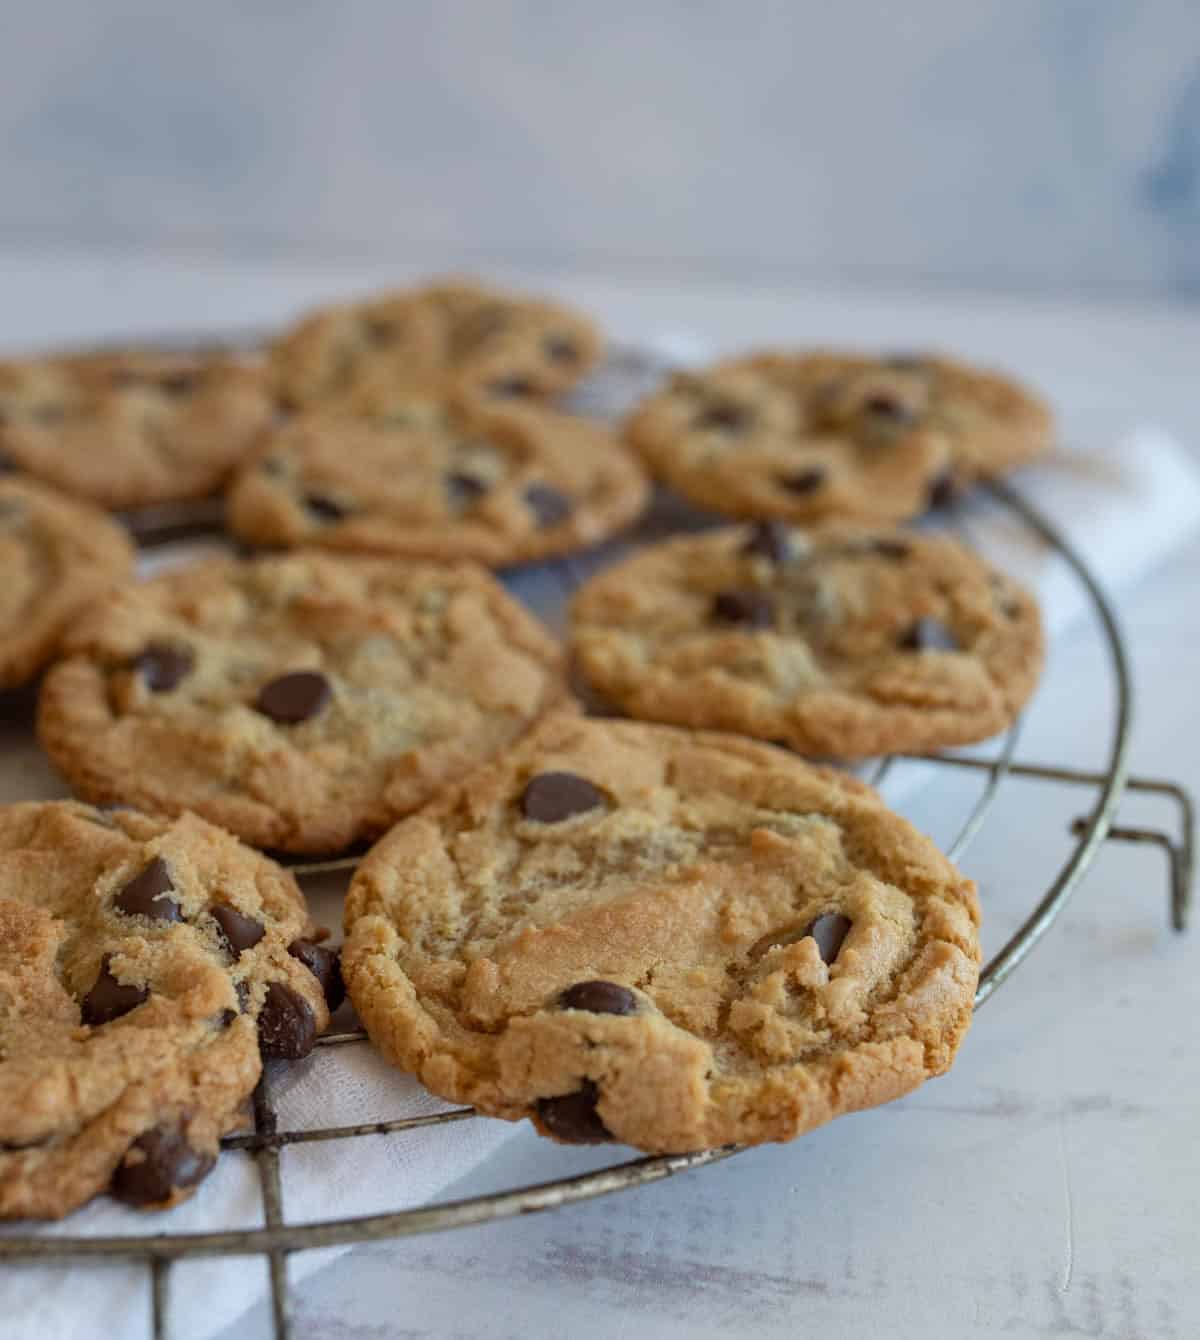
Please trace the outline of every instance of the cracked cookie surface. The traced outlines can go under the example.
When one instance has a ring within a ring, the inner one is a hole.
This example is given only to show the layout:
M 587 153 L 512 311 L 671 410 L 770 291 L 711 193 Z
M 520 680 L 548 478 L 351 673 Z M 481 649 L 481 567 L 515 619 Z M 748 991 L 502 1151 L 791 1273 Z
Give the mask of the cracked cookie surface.
M 555 303 L 503 292 L 475 282 L 450 280 L 322 308 L 306 316 L 274 344 L 272 363 L 281 394 L 293 405 L 312 405 L 354 389 L 364 381 L 402 382 L 420 375 L 449 377 L 462 393 L 490 400 L 546 397 L 569 389 L 598 362 L 603 348 L 597 328 L 579 312 Z
M 0 570 L 4 579 L 0 589 L 0 689 L 14 688 L 32 679 L 47 663 L 72 620 L 114 584 L 132 573 L 134 550 L 124 530 L 98 509 L 58 494 L 26 477 L 0 474 Z
M 264 371 L 234 358 L 131 352 L 0 361 L 0 458 L 67 492 L 113 510 L 202 497 L 215 491 L 275 414 Z
M 555 714 L 506 756 L 391 831 L 360 863 L 347 900 L 344 966 L 349 993 L 374 1043 L 438 1094 L 506 1119 L 531 1118 L 542 1133 L 570 1143 L 614 1139 L 654 1152 L 790 1139 L 834 1116 L 895 1098 L 948 1068 L 970 1020 L 979 959 L 975 886 L 864 784 L 776 749 L 731 736 Z
M 1037 605 L 1030 594 L 950 536 L 832 524 L 808 530 L 768 522 L 664 541 L 597 575 L 577 593 L 571 607 L 572 647 L 582 670 L 602 696 L 637 718 L 737 732 L 785 744 L 805 753 L 850 758 L 897 751 L 923 751 L 986 739 L 1011 723 L 1035 687 L 1043 659 L 1043 637 Z
M 418 564 L 301 553 L 246 561 L 217 559 L 120 589 L 78 621 L 43 684 L 38 711 L 38 738 L 76 792 L 93 801 L 127 803 L 164 814 L 192 809 L 256 845 L 292 851 L 330 852 L 377 834 L 428 799 L 436 789 L 509 744 L 564 693 L 561 648 L 484 570 L 468 565 Z
M 727 362 L 698 373 L 681 373 L 637 408 L 627 424 L 627 437 L 658 477 L 696 504 L 732 516 L 809 522 L 832 517 L 882 522 L 906 521 L 950 500 L 973 480 L 997 477 L 1047 450 L 1052 438 L 1052 417 L 1044 401 L 1006 377 L 944 358 L 921 355 L 873 357 L 823 352 L 806 354 L 764 353 Z
M 71 801 L 0 807 L 0 1218 L 58 1218 L 105 1190 L 136 1208 L 163 1208 L 185 1198 L 213 1167 L 220 1137 L 244 1121 L 244 1103 L 259 1078 L 262 1055 L 296 1059 L 306 1054 L 330 1019 L 322 982 L 309 965 L 334 957 L 311 940 L 313 928 L 296 881 L 280 867 L 192 814 L 171 821 L 127 811 L 105 813 Z
M 306 545 L 339 550 L 437 558 L 471 558 L 493 567 L 549 558 L 597 544 L 634 520 L 648 500 L 649 485 L 637 460 L 599 425 L 534 405 L 484 406 L 446 393 L 444 382 L 402 388 L 373 386 L 323 411 L 303 414 L 274 432 L 254 460 L 240 472 L 227 500 L 229 528 L 251 544 L 284 547 Z

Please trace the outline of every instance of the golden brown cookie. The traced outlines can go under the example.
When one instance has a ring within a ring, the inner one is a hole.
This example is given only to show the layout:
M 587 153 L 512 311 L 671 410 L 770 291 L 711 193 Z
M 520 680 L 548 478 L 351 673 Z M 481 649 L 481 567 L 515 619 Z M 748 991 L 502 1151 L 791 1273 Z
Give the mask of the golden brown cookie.
M 1036 685 L 1043 658 L 1043 635 L 1034 598 L 951 536 L 833 524 L 807 531 L 768 522 L 666 540 L 595 576 L 576 594 L 571 611 L 574 650 L 583 671 L 601 695 L 632 715 L 651 720 L 732 731 L 790 745 L 803 753 L 851 758 L 898 751 L 924 751 L 981 740 L 1010 725 Z
M 199 498 L 216 490 L 276 412 L 263 370 L 230 357 L 173 355 L 135 352 L 38 358 L 0 363 L 0 459 L 70 493 L 110 509 L 126 509 L 159 502 Z
M 720 364 L 705 372 L 679 374 L 635 411 L 627 425 L 628 438 L 658 477 L 696 504 L 732 516 L 808 522 L 834 517 L 877 522 L 903 521 L 950 500 L 971 481 L 999 476 L 1046 450 L 1052 441 L 1052 415 L 1042 399 L 1003 376 L 934 356 L 871 357 L 823 352 L 807 354 L 760 354 Z
M 360 863 L 347 899 L 343 961 L 348 990 L 373 1042 L 437 1094 L 507 1119 L 531 1118 L 542 1133 L 567 1142 L 613 1139 L 655 1152 L 790 1139 L 840 1114 L 893 1099 L 948 1068 L 970 1020 L 979 962 L 975 887 L 866 785 L 768 746 L 722 735 L 557 714 L 498 762 L 391 831 Z
M 281 547 L 305 545 L 348 551 L 439 558 L 469 558 L 496 567 L 562 555 L 601 542 L 631 522 L 644 508 L 650 491 L 644 472 L 629 452 L 599 425 L 536 405 L 486 406 L 446 394 L 444 384 L 431 383 L 399 389 L 372 386 L 326 410 L 305 413 L 271 433 L 259 455 L 239 473 L 228 497 L 228 523 L 234 534 L 255 545 Z
M 309 406 L 354 389 L 362 380 L 406 381 L 415 376 L 450 376 L 459 391 L 490 400 L 549 396 L 572 387 L 599 361 L 603 345 L 597 328 L 578 312 L 555 303 L 503 292 L 475 282 L 450 280 L 320 309 L 305 317 L 276 342 L 271 354 L 278 386 L 289 403 Z
M 0 689 L 10 689 L 31 680 L 48 662 L 68 624 L 115 583 L 129 576 L 135 554 L 124 530 L 96 508 L 62 496 L 26 477 L 0 474 L 0 663 Z
M 560 646 L 484 571 L 469 565 L 408 564 L 302 553 L 250 561 L 217 559 L 120 589 L 78 621 L 43 684 L 38 711 L 38 738 L 76 792 L 98 803 L 118 802 L 169 815 L 190 808 L 256 845 L 300 852 L 330 852 L 381 832 L 440 788 L 511 742 L 564 693 Z
M 313 928 L 295 879 L 271 862 L 193 815 L 166 821 L 127 811 L 104 813 L 71 801 L 0 807 L 0 1218 L 59 1218 L 104 1190 L 136 1208 L 163 1208 L 184 1199 L 213 1167 L 220 1137 L 241 1122 L 264 1056 L 295 1059 L 306 1054 L 330 1019 L 324 986 L 337 990 L 335 956 L 312 941 Z

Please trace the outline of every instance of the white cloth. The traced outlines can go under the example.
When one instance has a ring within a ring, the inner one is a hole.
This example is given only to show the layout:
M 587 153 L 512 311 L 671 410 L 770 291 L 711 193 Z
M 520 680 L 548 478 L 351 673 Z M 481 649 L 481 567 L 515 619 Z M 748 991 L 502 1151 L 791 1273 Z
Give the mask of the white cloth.
M 1200 527 L 1200 477 L 1178 445 L 1154 427 L 1115 424 L 1107 417 L 1080 416 L 1066 424 L 1066 448 L 1017 477 L 1016 486 L 1067 534 L 1111 592 L 1127 590 Z M 281 1156 L 286 1219 L 291 1222 L 392 1211 L 426 1202 L 497 1150 L 513 1129 L 504 1123 L 476 1119 L 400 1134 L 288 1147 Z M 139 1340 L 150 1333 L 149 1272 L 145 1266 L 121 1263 L 6 1266 L 0 1273 L 0 1330 L 7 1340 L 57 1340 L 84 1334 Z M 281 1129 L 349 1124 L 421 1114 L 442 1108 L 412 1080 L 385 1065 L 365 1043 L 325 1049 L 281 1074 L 274 1084 Z M 260 1224 L 257 1171 L 249 1157 L 226 1154 L 193 1199 L 168 1215 L 146 1218 L 101 1198 L 62 1224 L 40 1229 L 47 1235 L 184 1232 Z M 211 1258 L 178 1263 L 170 1271 L 169 1306 L 171 1340 L 207 1340 L 262 1296 L 267 1286 L 266 1263 L 258 1258 Z M 1060 635 L 1085 607 L 1080 589 L 1059 560 L 1003 509 L 984 499 L 965 508 L 961 521 L 974 543 L 1040 593 L 1051 635 Z M 49 789 L 44 768 L 25 738 L 0 729 L 0 798 L 58 793 Z M 560 624 L 565 585 L 596 564 L 588 559 L 518 573 L 510 584 L 554 624 Z M 323 889 L 309 889 L 319 920 L 338 926 L 337 880 L 327 880 Z M 340 1249 L 294 1255 L 288 1264 L 294 1279 L 329 1261 Z M 29 1225 L 15 1225 L 0 1232 L 29 1232 Z

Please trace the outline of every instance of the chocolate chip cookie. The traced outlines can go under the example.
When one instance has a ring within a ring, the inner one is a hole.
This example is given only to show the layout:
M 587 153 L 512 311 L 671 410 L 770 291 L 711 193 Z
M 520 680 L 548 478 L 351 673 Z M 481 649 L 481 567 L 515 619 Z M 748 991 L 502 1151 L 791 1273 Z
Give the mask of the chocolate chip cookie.
M 305 317 L 273 346 L 272 360 L 280 392 L 293 405 L 310 405 L 351 390 L 364 380 L 405 381 L 416 375 L 448 375 L 460 391 L 489 400 L 544 397 L 569 389 L 598 362 L 603 345 L 596 327 L 578 312 L 548 301 L 505 293 L 477 283 L 446 281 L 324 308 Z
M 444 383 L 390 388 L 376 385 L 340 402 L 338 407 L 302 414 L 270 435 L 261 453 L 240 472 L 228 496 L 228 523 L 234 534 L 255 545 L 286 547 L 304 545 L 341 550 L 439 558 L 472 558 L 493 567 L 549 558 L 598 543 L 631 522 L 645 506 L 650 488 L 638 462 L 601 426 L 536 405 L 484 405 L 447 394 Z
M 804 522 L 833 517 L 880 522 L 903 521 L 947 502 L 973 481 L 999 476 L 1049 448 L 1052 436 L 1051 412 L 1037 396 L 1004 377 L 943 358 L 920 355 L 870 357 L 830 353 L 789 355 L 775 352 L 729 361 L 701 374 L 679 374 L 635 411 L 628 424 L 628 437 L 657 476 L 696 504 L 728 515 Z
M 198 357 L 132 352 L 86 356 L 52 357 L 0 363 L 0 460 L 77 496 L 111 509 L 126 509 L 154 503 L 197 498 L 214 492 L 276 413 L 264 370 L 224 356 Z
M 65 656 L 44 679 L 38 710 L 38 737 L 76 792 L 97 803 L 124 802 L 157 813 L 197 812 L 258 846 L 298 852 L 330 852 L 379 833 L 468 769 L 508 745 L 564 693 L 561 648 L 485 571 L 468 565 L 408 564 L 305 553 L 250 561 L 216 559 L 118 590 L 79 621 L 64 644 Z
M 0 665 L 0 689 L 14 688 L 32 679 L 50 659 L 62 635 L 73 619 L 113 585 L 131 573 L 134 550 L 124 531 L 97 508 L 61 496 L 24 476 L 0 475 Z
M 893 1099 L 948 1068 L 971 1018 L 980 955 L 974 885 L 866 785 L 773 748 L 731 736 L 558 714 L 547 720 L 516 749 L 390 832 L 360 863 L 347 900 L 344 969 L 351 997 L 375 1044 L 438 1094 L 505 1119 L 531 1118 L 541 1132 L 566 1143 L 616 1140 L 655 1152 L 790 1139 L 836 1115 Z
M 330 1018 L 321 976 L 331 981 L 334 956 L 315 942 L 303 897 L 290 874 L 192 814 L 172 821 L 125 811 L 105 813 L 72 801 L 0 807 L 0 1218 L 59 1218 L 104 1190 L 133 1207 L 164 1208 L 186 1197 L 213 1167 L 220 1137 L 240 1123 L 264 1056 L 294 1059 L 306 1055 Z
M 1011 723 L 1036 684 L 1044 655 L 1039 612 L 1033 597 L 950 536 L 832 524 L 806 531 L 774 521 L 667 540 L 594 577 L 575 597 L 571 612 L 574 649 L 582 670 L 602 695 L 634 716 L 683 725 L 723 729 L 784 743 L 804 753 L 851 758 L 896 751 L 923 751 L 985 739 Z

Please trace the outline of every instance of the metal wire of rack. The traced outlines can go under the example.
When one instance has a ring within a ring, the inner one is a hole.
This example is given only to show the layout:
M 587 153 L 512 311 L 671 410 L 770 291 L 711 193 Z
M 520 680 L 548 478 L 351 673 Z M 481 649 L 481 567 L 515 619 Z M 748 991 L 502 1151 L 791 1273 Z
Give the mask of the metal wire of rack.
M 744 1153 L 739 1145 L 686 1154 L 640 1157 L 576 1176 L 394 1212 L 289 1225 L 283 1213 L 280 1149 L 293 1144 L 398 1136 L 417 1128 L 460 1122 L 476 1116 L 471 1108 L 348 1126 L 281 1131 L 273 1104 L 269 1063 L 253 1097 L 253 1131 L 225 1137 L 223 1150 L 248 1155 L 256 1162 L 265 1224 L 259 1228 L 180 1234 L 158 1233 L 112 1237 L 43 1237 L 36 1234 L 0 1237 L 0 1262 L 63 1260 L 141 1261 L 147 1263 L 154 1340 L 166 1340 L 169 1322 L 169 1272 L 172 1261 L 199 1256 L 260 1256 L 268 1261 L 274 1334 L 278 1340 L 290 1340 L 292 1332 L 286 1261 L 292 1253 L 444 1231 L 564 1206 L 654 1182 Z M 1181 932 L 1189 922 L 1194 871 L 1195 806 L 1187 789 L 1169 780 L 1128 775 L 1133 690 L 1123 636 L 1108 599 L 1079 554 L 1060 531 L 1014 487 L 996 481 L 987 486 L 990 495 L 1060 555 L 1083 588 L 1100 630 L 1114 685 L 1115 706 L 1104 766 L 1094 771 L 1017 759 L 1020 722 L 1005 733 L 993 755 L 895 755 L 877 762 L 869 780 L 878 785 L 893 768 L 912 762 L 982 776 L 982 787 L 946 852 L 958 861 L 981 830 L 1003 784 L 1018 781 L 1075 787 L 1090 796 L 1087 811 L 1072 822 L 1073 848 L 1021 925 L 982 969 L 974 1002 L 978 1009 L 1011 977 L 1057 920 L 1106 840 L 1158 846 L 1166 855 L 1171 926 Z M 140 515 L 133 529 L 142 541 L 157 544 L 195 532 L 211 533 L 220 511 L 204 508 L 160 509 Z M 1174 807 L 1174 824 L 1166 828 L 1120 825 L 1114 821 L 1126 790 L 1156 797 Z M 661 375 L 662 364 L 635 351 L 618 352 L 609 369 L 625 386 Z M 298 877 L 352 870 L 356 857 L 291 864 Z M 365 1043 L 362 1029 L 318 1038 L 318 1050 Z M 586 575 L 587 567 L 566 559 L 558 567 L 560 580 L 569 591 Z M 196 348 L 197 340 L 179 337 L 155 343 L 176 348 Z M 222 342 L 243 349 L 258 336 Z M 596 405 L 582 402 L 583 412 L 597 412 Z M 602 392 L 598 398 L 601 411 L 609 407 Z

